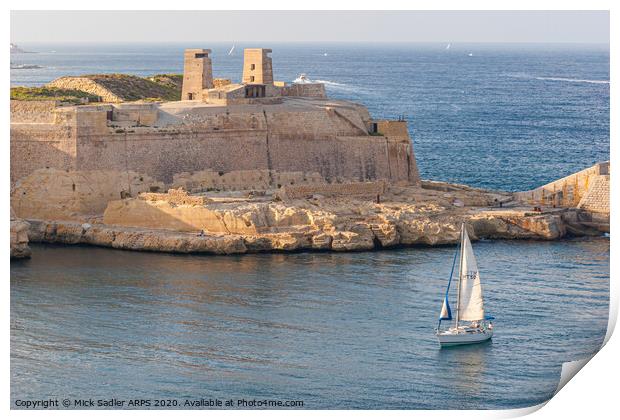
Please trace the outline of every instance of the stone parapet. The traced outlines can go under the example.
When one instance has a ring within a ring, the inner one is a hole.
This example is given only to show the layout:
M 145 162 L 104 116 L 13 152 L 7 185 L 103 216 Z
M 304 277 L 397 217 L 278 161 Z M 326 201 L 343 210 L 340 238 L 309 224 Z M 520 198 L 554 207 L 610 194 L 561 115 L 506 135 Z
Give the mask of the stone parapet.
M 358 182 L 331 184 L 315 185 L 306 185 L 284 186 L 277 192 L 277 196 L 283 199 L 290 199 L 307 198 L 314 195 L 320 195 L 326 197 L 366 197 L 376 199 L 377 196 L 385 193 L 386 185 L 384 181 L 376 181 L 372 182 Z

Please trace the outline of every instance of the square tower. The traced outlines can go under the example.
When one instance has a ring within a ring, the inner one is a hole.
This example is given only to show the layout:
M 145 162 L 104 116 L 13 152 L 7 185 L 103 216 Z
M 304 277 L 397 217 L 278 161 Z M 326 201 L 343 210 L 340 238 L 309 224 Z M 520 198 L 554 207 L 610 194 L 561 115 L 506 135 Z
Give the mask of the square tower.
M 270 49 L 255 48 L 257 49 L 244 49 L 244 62 L 242 83 L 247 84 L 273 84 L 272 58 L 268 55 L 273 51 Z
M 203 89 L 213 88 L 212 62 L 209 56 L 211 49 L 186 49 L 184 53 L 184 71 L 182 89 L 182 100 L 202 100 L 202 93 Z

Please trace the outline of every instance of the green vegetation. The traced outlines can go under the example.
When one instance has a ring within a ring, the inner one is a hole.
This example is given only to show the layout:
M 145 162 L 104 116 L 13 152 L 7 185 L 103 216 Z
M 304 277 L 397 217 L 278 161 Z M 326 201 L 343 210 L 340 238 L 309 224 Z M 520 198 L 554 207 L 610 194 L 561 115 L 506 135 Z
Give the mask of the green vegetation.
M 98 102 L 100 97 L 82 91 L 69 89 L 64 89 L 49 87 L 12 87 L 11 92 L 10 99 L 15 100 L 55 100 L 77 104 L 83 103 L 84 99 L 88 99 L 88 102 Z
M 154 82 L 167 87 L 177 90 L 180 98 L 182 88 L 183 76 L 182 74 L 158 74 L 146 78 Z
M 149 78 L 144 78 L 132 75 L 124 74 L 100 74 L 98 75 L 90 75 L 80 76 L 92 80 L 126 101 L 144 100 L 148 98 L 151 100 L 176 101 L 181 99 L 181 88 L 175 85 L 171 77 L 163 78 L 168 75 L 160 75 Z

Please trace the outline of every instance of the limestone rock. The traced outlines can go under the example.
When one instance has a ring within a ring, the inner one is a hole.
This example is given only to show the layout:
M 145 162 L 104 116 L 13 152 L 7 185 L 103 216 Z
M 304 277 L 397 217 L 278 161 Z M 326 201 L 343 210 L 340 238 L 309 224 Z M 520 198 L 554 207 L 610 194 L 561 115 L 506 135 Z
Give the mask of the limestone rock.
M 242 238 L 236 235 L 218 236 L 199 235 L 164 230 L 127 228 L 102 225 L 94 225 L 85 230 L 79 223 L 67 222 L 51 222 L 38 220 L 30 223 L 30 232 L 33 242 L 40 242 L 73 244 L 82 243 L 115 248 L 131 250 L 158 251 L 166 252 L 228 254 L 245 253 L 247 250 Z
M 31 255 L 31 251 L 28 245 L 29 241 L 28 232 L 30 226 L 27 222 L 18 219 L 10 220 L 10 257 L 15 259 L 22 258 L 29 258 Z
M 375 247 L 374 240 L 374 235 L 371 229 L 367 225 L 361 224 L 357 224 L 344 231 L 338 231 L 332 235 L 332 240 L 331 249 L 338 251 L 351 251 L 370 250 Z
M 521 217 L 499 215 L 494 217 L 487 215 L 475 216 L 470 219 L 477 236 L 494 239 L 538 239 L 551 240 L 558 239 L 566 235 L 566 227 L 560 215 L 548 214 L 528 216 L 527 214 Z

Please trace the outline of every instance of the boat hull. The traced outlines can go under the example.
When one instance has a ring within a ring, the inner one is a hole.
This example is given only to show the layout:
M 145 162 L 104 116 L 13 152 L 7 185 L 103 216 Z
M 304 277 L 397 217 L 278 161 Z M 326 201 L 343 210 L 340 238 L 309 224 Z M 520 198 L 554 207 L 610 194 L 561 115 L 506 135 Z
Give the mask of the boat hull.
M 463 332 L 455 333 L 447 331 L 438 333 L 437 336 L 439 343 L 442 347 L 454 346 L 472 344 L 481 343 L 490 340 L 493 335 L 493 330 L 493 329 L 476 332 Z

